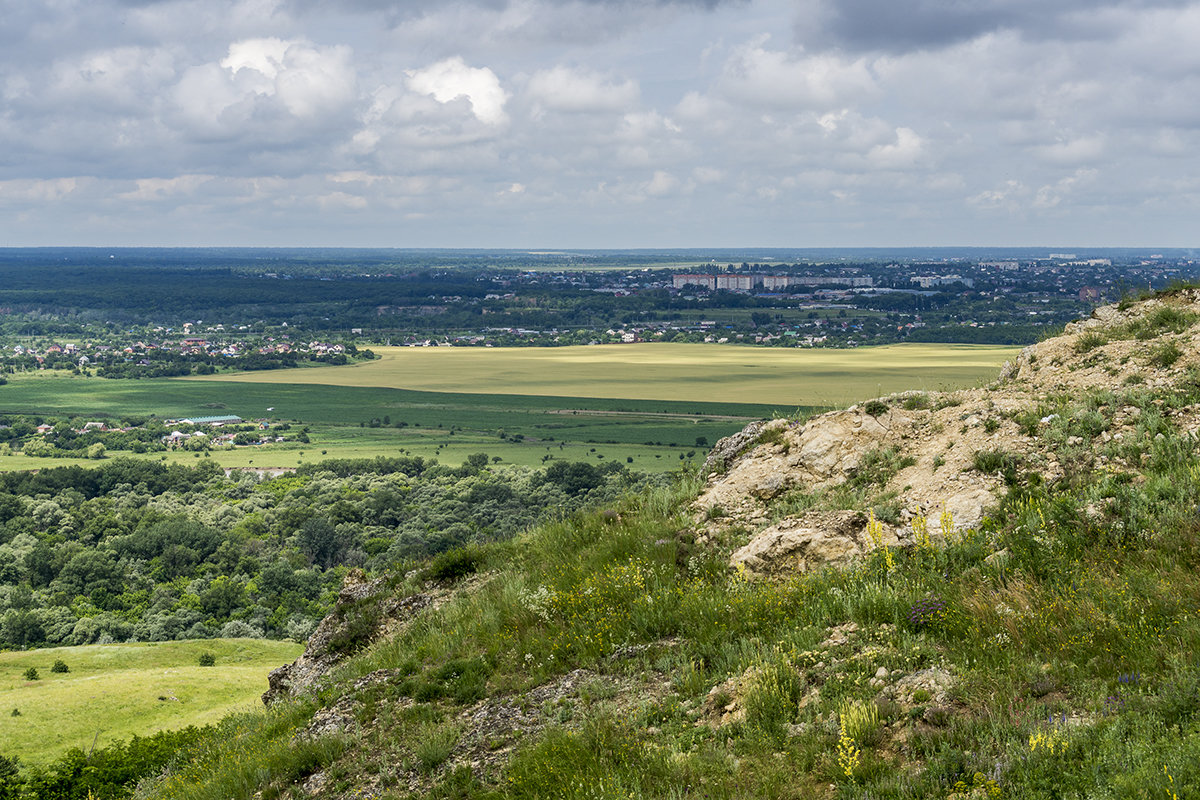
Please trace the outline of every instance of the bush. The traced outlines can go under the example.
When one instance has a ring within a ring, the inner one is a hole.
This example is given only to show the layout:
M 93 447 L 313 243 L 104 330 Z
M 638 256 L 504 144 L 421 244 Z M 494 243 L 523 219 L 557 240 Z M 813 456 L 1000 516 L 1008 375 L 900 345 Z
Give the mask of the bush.
M 867 402 L 863 406 L 863 411 L 873 417 L 877 417 L 887 412 L 889 408 L 886 402 L 878 400 L 872 400 Z
M 838 711 L 839 727 L 842 734 L 857 744 L 870 744 L 876 739 L 879 732 L 879 721 L 878 706 L 873 702 L 866 702 L 856 699 L 847 699 L 840 704 Z
M 444 552 L 435 557 L 431 562 L 425 573 L 425 579 L 439 581 L 451 581 L 456 580 L 476 572 L 481 562 L 481 554 L 478 547 L 467 546 L 452 549 Z
M 1095 331 L 1086 331 L 1076 340 L 1074 349 L 1079 354 L 1083 354 L 1109 343 L 1107 337 Z
M 210 652 L 205 652 L 199 655 L 198 662 L 199 666 L 206 667 L 210 667 L 215 665 L 215 655 Z
M 421 771 L 430 772 L 447 760 L 456 746 L 460 735 L 458 729 L 452 726 L 429 725 L 423 727 L 418 733 L 418 740 L 413 748 Z
M 977 451 L 973 457 L 973 466 L 976 471 L 987 474 L 1003 473 L 1007 474 L 1016 472 L 1017 460 L 1015 456 L 1002 450 Z
M 1158 345 L 1151 350 L 1148 360 L 1151 365 L 1166 368 L 1173 366 L 1183 354 L 1179 347 L 1173 342 L 1165 342 Z
M 56 659 L 51 668 L 51 673 L 69 673 L 69 668 L 64 661 L 60 659 Z
M 894 446 L 883 449 L 877 449 L 870 451 L 864 455 L 858 467 L 853 474 L 849 482 L 851 486 L 856 488 L 874 486 L 884 486 L 900 471 L 916 463 L 916 459 L 909 455 L 902 455 Z
M 40 679 L 38 671 L 35 667 L 30 667 L 24 671 L 24 678 L 28 681 L 35 681 Z

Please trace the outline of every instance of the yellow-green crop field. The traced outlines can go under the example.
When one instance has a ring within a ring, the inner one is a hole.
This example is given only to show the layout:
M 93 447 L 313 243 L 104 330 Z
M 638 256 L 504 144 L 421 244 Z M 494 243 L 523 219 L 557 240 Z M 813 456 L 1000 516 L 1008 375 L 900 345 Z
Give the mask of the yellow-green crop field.
M 226 469 L 286 468 L 330 458 L 367 458 L 411 454 L 458 465 L 470 454 L 482 452 L 507 464 L 537 466 L 550 459 L 618 461 L 637 471 L 664 472 L 703 459 L 707 447 L 756 418 L 811 413 L 898 391 L 969 386 L 994 378 L 1000 365 L 1018 351 L 1011 347 L 919 344 L 857 349 L 764 348 L 710 345 L 643 344 L 560 348 L 380 348 L 381 359 L 359 365 L 227 374 L 185 379 L 109 380 L 43 372 L 15 375 L 0 390 L 0 413 L 75 415 L 92 420 L 151 413 L 167 419 L 222 412 L 248 419 L 271 418 L 309 426 L 310 441 L 211 451 L 203 455 L 177 450 L 138 457 L 188 463 L 207 457 Z M 0 471 L 95 463 L 73 458 L 34 458 L 0 447 Z
M 0 653 L 0 753 L 27 763 L 47 763 L 73 747 L 87 748 L 162 730 L 214 723 L 233 711 L 254 706 L 267 687 L 267 674 L 276 667 L 295 659 L 304 648 L 297 643 L 247 639 L 219 639 L 215 640 L 83 646 Z M 197 660 L 205 652 L 215 655 L 215 666 L 200 667 Z M 53 674 L 51 665 L 60 658 L 71 671 Z M 38 670 L 39 680 L 25 680 L 24 673 L 30 666 Z
M 393 388 L 454 393 L 540 395 L 772 404 L 787 406 L 833 406 L 909 389 L 933 390 L 966 386 L 994 377 L 1002 363 L 1019 353 L 1019 347 L 941 344 L 906 344 L 854 349 L 819 349 L 648 343 L 551 348 L 375 347 L 381 359 L 353 365 L 207 376 L 191 380 Z

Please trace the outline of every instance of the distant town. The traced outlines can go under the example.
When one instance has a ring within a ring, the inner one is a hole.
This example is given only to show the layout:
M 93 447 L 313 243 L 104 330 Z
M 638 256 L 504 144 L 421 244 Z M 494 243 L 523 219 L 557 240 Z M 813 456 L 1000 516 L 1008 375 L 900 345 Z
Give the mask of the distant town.
M 1049 252 L 1000 258 L 951 255 L 897 259 L 850 257 L 787 261 L 774 257 L 751 261 L 685 258 L 670 254 L 607 252 L 592 254 L 403 254 L 386 259 L 356 251 L 289 261 L 286 271 L 203 251 L 164 251 L 159 264 L 144 264 L 153 254 L 128 255 L 132 263 L 68 250 L 68 257 L 30 267 L 25 260 L 0 261 L 0 368 L 5 373 L 58 368 L 109 378 L 143 378 L 346 363 L 373 357 L 371 346 L 548 346 L 682 342 L 793 347 L 851 347 L 907 341 L 1018 344 L 1031 343 L 1099 303 L 1196 275 L 1198 261 L 1185 252 Z M 95 278 L 128 291 L 97 292 Z

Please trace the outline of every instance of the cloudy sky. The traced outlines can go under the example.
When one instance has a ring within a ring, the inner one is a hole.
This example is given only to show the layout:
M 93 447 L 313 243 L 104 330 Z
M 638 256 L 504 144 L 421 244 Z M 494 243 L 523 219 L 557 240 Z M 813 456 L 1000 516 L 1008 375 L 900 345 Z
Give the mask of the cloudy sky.
M 1200 0 L 340 0 L 0 0 L 0 246 L 74 244 L 515 247 L 611 247 L 985 245 L 1196 245 L 1200 229 Z

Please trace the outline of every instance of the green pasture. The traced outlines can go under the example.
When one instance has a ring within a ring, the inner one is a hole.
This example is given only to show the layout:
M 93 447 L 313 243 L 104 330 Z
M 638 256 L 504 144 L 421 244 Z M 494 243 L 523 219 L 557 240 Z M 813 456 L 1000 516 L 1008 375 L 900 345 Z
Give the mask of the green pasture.
M 457 465 L 470 453 L 485 452 L 509 464 L 537 465 L 548 455 L 567 460 L 617 458 L 632 468 L 655 471 L 678 468 L 678 454 L 697 447 L 698 437 L 710 444 L 760 417 L 809 411 L 793 407 L 723 403 L 436 393 L 386 388 L 172 380 L 110 380 L 55 374 L 18 375 L 0 389 L 0 412 L 117 419 L 123 416 L 154 414 L 161 418 L 232 412 L 246 419 L 268 418 L 297 421 L 310 427 L 310 444 L 291 443 L 213 452 L 208 457 L 227 468 L 293 467 L 303 461 L 397 455 L 401 451 Z M 0 448 L 0 470 L 28 469 L 88 462 L 80 459 L 29 458 Z M 175 451 L 166 454 L 167 461 L 195 462 L 195 453 Z M 136 457 L 159 459 L 165 454 L 150 453 Z M 381 420 L 381 427 L 368 427 L 372 419 Z
M 29 763 L 47 763 L 73 747 L 87 748 L 158 731 L 214 723 L 236 709 L 257 707 L 261 693 L 267 689 L 267 675 L 272 669 L 295 659 L 304 647 L 293 642 L 241 639 L 83 646 L 0 653 L 0 754 Z M 199 667 L 199 655 L 208 651 L 216 657 L 215 667 Z M 69 666 L 69 673 L 51 673 L 51 665 L 59 658 Z M 29 667 L 37 668 L 40 680 L 28 681 L 22 676 Z
M 552 395 L 561 397 L 612 398 L 709 403 L 758 403 L 787 407 L 838 406 L 901 390 L 957 388 L 993 378 L 1003 362 L 1020 352 L 1016 347 L 943 344 L 906 344 L 854 349 L 780 348 L 649 343 L 548 348 L 379 347 L 379 360 L 351 365 L 197 377 L 180 381 L 335 385 L 349 387 L 385 387 L 434 392 L 500 395 Z

